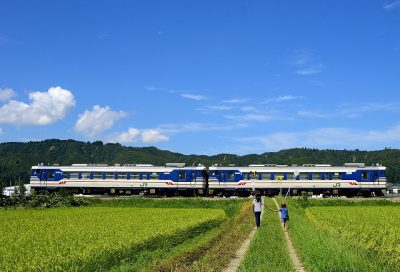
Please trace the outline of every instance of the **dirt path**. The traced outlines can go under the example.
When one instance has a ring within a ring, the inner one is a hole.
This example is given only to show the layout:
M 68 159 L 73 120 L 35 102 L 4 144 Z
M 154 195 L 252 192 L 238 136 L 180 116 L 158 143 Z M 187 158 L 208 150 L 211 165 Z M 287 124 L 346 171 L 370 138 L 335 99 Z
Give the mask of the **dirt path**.
M 245 240 L 240 248 L 236 251 L 235 256 L 224 270 L 221 271 L 225 272 L 236 272 L 241 262 L 244 258 L 252 240 L 255 234 L 257 229 L 255 227 L 250 233 L 246 240 Z M 261 218 L 261 222 L 262 222 L 264 210 L 264 206 L 262 206 Z M 263 196 L 262 201 L 264 204 L 264 198 Z
M 282 227 L 282 229 L 284 233 L 288 248 L 289 255 L 296 270 L 296 271 L 301 272 L 305 272 L 304 266 L 303 265 L 298 257 L 298 256 L 293 246 L 290 238 L 287 231 Z M 274 201 L 277 208 L 278 210 L 279 208 L 279 206 L 275 198 L 272 200 Z M 278 216 L 280 220 L 280 213 L 278 213 Z

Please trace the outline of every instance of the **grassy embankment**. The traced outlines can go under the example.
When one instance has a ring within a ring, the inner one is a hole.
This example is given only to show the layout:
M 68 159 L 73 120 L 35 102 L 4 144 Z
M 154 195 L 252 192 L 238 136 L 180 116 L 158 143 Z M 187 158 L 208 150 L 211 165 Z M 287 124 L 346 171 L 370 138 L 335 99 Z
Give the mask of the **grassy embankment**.
M 399 243 L 400 205 L 389 201 L 363 201 L 357 202 L 345 200 L 301 200 L 289 199 L 290 221 L 288 231 L 299 255 L 307 271 L 400 271 L 399 259 L 400 251 Z

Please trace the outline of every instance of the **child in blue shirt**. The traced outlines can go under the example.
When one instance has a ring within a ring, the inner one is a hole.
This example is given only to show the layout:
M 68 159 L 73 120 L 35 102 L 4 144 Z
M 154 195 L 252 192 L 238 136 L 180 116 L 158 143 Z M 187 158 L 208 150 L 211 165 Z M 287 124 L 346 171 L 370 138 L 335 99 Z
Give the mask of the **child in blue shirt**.
M 288 208 L 286 206 L 286 202 L 284 202 L 281 204 L 281 208 L 278 209 L 280 210 L 275 210 L 270 208 L 265 205 L 269 210 L 277 212 L 280 212 L 280 216 L 283 228 L 286 229 L 286 221 L 290 220 L 289 219 Z
M 281 205 L 281 208 L 279 209 L 280 215 L 281 220 L 283 228 L 286 228 L 286 221 L 290 220 L 289 219 L 288 208 L 287 209 L 286 204 L 284 201 Z

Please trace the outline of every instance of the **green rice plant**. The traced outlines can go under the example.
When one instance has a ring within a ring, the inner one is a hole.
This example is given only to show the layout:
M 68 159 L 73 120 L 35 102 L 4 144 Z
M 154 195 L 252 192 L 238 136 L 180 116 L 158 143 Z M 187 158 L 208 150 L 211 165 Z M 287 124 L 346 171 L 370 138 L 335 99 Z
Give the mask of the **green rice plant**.
M 356 247 L 372 252 L 378 256 L 380 261 L 385 263 L 389 266 L 395 268 L 400 272 L 400 233 L 399 229 L 400 221 L 400 206 L 367 206 L 365 207 L 355 206 L 349 207 L 312 207 L 306 210 L 306 214 L 313 223 L 320 228 L 338 237 L 347 243 Z
M 230 218 L 221 224 L 218 230 L 218 235 L 207 243 L 194 248 L 188 252 L 184 252 L 176 256 L 164 259 L 159 266 L 154 267 L 151 271 L 165 271 L 184 272 L 188 271 L 197 272 L 205 272 L 220 271 L 227 266 L 235 254 L 237 249 L 242 245 L 243 241 L 247 238 L 249 233 L 254 227 L 254 219 L 253 219 L 251 203 L 247 200 L 240 208 L 237 216 Z
M 91 204 L 95 206 L 110 207 L 138 207 L 161 208 L 202 208 L 219 209 L 223 209 L 228 217 L 232 217 L 236 216 L 239 212 L 242 205 L 249 201 L 246 199 L 225 199 L 217 198 L 213 199 L 207 198 L 155 198 L 151 199 L 147 198 L 104 198 L 100 199 L 99 198 L 95 199 L 87 199 Z
M 326 201 L 310 200 L 314 205 L 304 208 L 297 204 L 297 199 L 288 199 L 288 206 L 290 213 L 290 223 L 288 230 L 290 236 L 299 256 L 303 263 L 307 271 L 373 271 L 399 271 L 399 267 L 395 265 L 390 265 L 377 254 L 370 250 L 362 246 L 356 246 L 350 240 L 360 240 L 364 236 L 374 241 L 374 236 L 380 236 L 383 229 L 376 228 L 373 232 L 368 232 L 367 228 L 374 228 L 374 221 L 378 221 L 383 220 L 379 217 L 370 217 L 370 220 L 364 220 L 360 213 L 368 214 L 368 210 L 371 206 L 366 202 L 364 207 L 359 203 L 355 204 L 351 203 L 347 206 L 345 200 L 329 202 L 328 206 Z M 349 208 L 357 208 L 361 212 L 352 215 L 355 220 L 348 224 L 360 224 L 360 228 L 351 234 L 346 239 L 343 235 L 343 230 L 349 228 L 350 230 L 352 225 L 347 225 L 345 218 L 335 219 L 342 212 Z M 396 205 L 385 205 L 380 208 L 385 209 L 396 208 Z M 329 207 L 335 202 L 341 205 L 336 207 Z M 322 203 L 323 207 L 316 207 L 318 203 Z M 368 244 L 365 241 L 360 243 L 364 245 Z M 355 235 L 352 239 L 348 239 L 351 235 Z M 361 223 L 359 223 L 357 218 L 361 218 Z M 343 228 L 343 224 L 348 226 Z
M 0 255 L 0 271 L 106 271 L 118 263 L 131 258 L 143 250 L 151 251 L 166 245 L 172 245 L 181 243 L 194 235 L 215 227 L 227 218 L 223 210 L 209 209 L 146 208 L 114 207 L 81 207 L 77 208 L 31 209 L 0 210 Z

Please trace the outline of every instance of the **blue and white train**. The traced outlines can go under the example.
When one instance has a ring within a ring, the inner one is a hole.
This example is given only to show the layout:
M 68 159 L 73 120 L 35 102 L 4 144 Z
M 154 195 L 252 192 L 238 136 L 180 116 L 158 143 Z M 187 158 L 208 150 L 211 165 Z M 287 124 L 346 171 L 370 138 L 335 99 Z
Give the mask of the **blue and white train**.
M 61 166 L 57 165 L 49 166 L 40 165 L 32 167 L 32 172 L 30 180 L 31 188 L 37 191 L 52 190 L 63 188 L 75 193 L 92 194 L 146 194 L 169 195 L 201 195 L 205 194 L 216 195 L 249 195 L 252 191 L 257 191 L 267 195 L 282 193 L 293 195 L 310 194 L 340 195 L 352 195 L 377 196 L 385 194 L 386 184 L 385 167 L 380 165 L 366 166 L 362 163 L 347 163 L 343 166 L 334 166 L 323 164 L 312 164 L 299 166 L 295 165 L 251 165 L 244 167 L 228 166 L 214 166 L 206 167 L 201 165 L 190 167 L 180 164 L 169 163 L 164 166 L 155 166 L 147 164 L 125 165 L 116 165 L 112 166 L 104 165 L 76 164 L 69 166 Z

